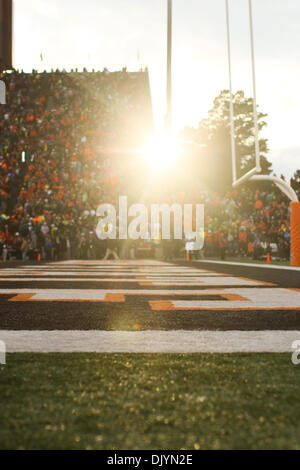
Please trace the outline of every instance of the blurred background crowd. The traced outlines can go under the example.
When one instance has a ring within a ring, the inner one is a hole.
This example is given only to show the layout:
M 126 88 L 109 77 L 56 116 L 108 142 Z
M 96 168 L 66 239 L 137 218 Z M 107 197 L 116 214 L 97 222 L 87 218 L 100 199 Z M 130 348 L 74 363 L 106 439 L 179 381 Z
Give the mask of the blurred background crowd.
M 99 259 L 105 255 L 109 242 L 97 240 L 95 229 L 98 221 L 96 215 L 97 206 L 104 202 L 115 203 L 120 195 L 133 191 L 118 167 L 118 148 L 127 149 L 140 147 L 152 131 L 151 101 L 147 70 L 129 74 L 125 69 L 119 72 L 70 72 L 34 73 L 12 72 L 2 77 L 7 87 L 7 104 L 0 108 L 0 260 L 6 261 L 10 259 L 27 260 Z M 289 200 L 271 185 L 254 187 L 249 184 L 235 190 L 217 191 L 199 187 L 196 191 L 185 191 L 184 198 L 173 191 L 170 201 L 205 204 L 205 238 L 204 255 L 208 257 L 243 256 L 261 260 L 268 252 L 281 259 L 288 259 L 290 247 Z M 112 248 L 122 257 L 144 256 L 153 252 L 153 246 L 140 241 L 125 244 L 115 241 Z M 171 259 L 185 254 L 185 242 L 172 241 L 167 244 L 161 243 L 163 256 Z M 290 182 L 300 196 L 300 170 Z

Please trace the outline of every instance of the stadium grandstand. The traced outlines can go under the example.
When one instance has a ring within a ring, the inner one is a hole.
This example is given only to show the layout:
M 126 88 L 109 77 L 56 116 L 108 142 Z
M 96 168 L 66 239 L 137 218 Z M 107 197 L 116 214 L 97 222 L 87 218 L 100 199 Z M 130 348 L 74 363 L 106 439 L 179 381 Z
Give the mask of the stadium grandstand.
M 8 105 L 1 107 L 0 114 L 1 141 L 0 146 L 0 247 L 2 258 L 35 259 L 39 256 L 45 259 L 63 259 L 67 256 L 77 257 L 95 257 L 88 250 L 88 246 L 95 245 L 89 238 L 95 227 L 95 210 L 101 201 L 114 202 L 118 196 L 119 176 L 114 162 L 122 157 L 128 159 L 150 136 L 153 131 L 153 122 L 148 72 L 128 73 L 125 69 L 111 74 L 107 71 L 90 73 L 67 72 L 39 73 L 34 71 L 30 74 L 15 72 L 4 74 L 2 78 L 6 85 Z
M 30 260 L 100 259 L 105 254 L 105 242 L 97 239 L 95 232 L 97 223 L 96 208 L 102 202 L 116 203 L 120 194 L 130 194 L 133 201 L 141 200 L 147 183 L 150 196 L 168 203 L 178 202 L 204 203 L 206 212 L 205 228 L 206 234 L 204 254 L 209 257 L 220 256 L 220 239 L 225 237 L 228 255 L 263 259 L 269 252 L 279 259 L 288 259 L 290 249 L 289 200 L 278 190 L 269 185 L 259 188 L 250 185 L 218 192 L 198 182 L 200 171 L 194 171 L 199 162 L 178 162 L 177 174 L 156 171 L 154 182 L 149 183 L 139 152 L 153 133 L 153 120 L 148 70 L 130 73 L 125 70 L 118 72 L 54 71 L 50 73 L 26 73 L 15 71 L 1 75 L 7 87 L 7 105 L 1 106 L 0 113 L 1 140 L 0 145 L 0 256 L 2 260 L 17 259 Z M 171 244 L 166 251 L 169 258 L 184 256 L 184 242 Z M 299 195 L 300 180 L 295 178 L 291 183 Z M 134 242 L 137 256 L 139 242 Z M 140 246 L 141 253 L 145 254 L 144 246 Z M 182 171 L 183 163 L 187 169 Z

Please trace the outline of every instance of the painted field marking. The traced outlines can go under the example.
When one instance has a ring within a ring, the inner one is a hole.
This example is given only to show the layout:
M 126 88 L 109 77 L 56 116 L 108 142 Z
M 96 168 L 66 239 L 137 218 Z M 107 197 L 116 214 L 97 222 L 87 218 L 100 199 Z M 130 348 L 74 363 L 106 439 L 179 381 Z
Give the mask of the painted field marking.
M 8 268 L 0 270 L 0 275 L 27 274 L 42 274 L 40 275 L 50 274 L 48 275 L 59 273 L 63 274 L 74 273 L 79 273 L 83 274 L 87 273 L 103 275 L 106 275 L 110 273 L 114 274 L 125 275 L 180 275 L 184 276 L 204 274 L 205 275 L 228 275 L 223 273 L 218 273 L 211 271 L 199 269 L 188 270 L 174 269 L 145 269 L 141 270 L 123 269 L 122 270 L 116 269 L 85 269 L 78 269 L 70 270 L 70 266 L 68 269 L 41 269 L 37 268 L 33 269 L 14 269 Z
M 178 286 L 201 285 L 205 287 L 205 285 L 202 278 L 190 279 L 187 281 L 170 281 L 163 279 L 157 283 L 157 281 L 153 282 L 147 281 L 141 282 L 141 278 L 135 278 L 131 279 L 125 278 L 89 278 L 84 277 L 80 278 L 76 277 L 73 278 L 69 277 L 10 277 L 1 278 L 0 276 L 0 283 L 13 282 L 50 282 L 48 283 L 55 282 L 97 282 L 101 283 L 105 282 L 116 283 L 135 283 L 142 286 Z M 219 282 L 215 282 L 211 285 L 224 285 L 221 281 Z M 242 283 L 242 285 L 249 285 L 245 283 Z M 212 278 L 215 279 L 215 276 Z
M 146 280 L 140 283 L 140 285 L 145 286 L 176 285 L 188 285 L 194 283 L 200 284 L 204 286 L 213 286 L 217 285 L 232 286 L 260 286 L 260 285 L 272 287 L 276 286 L 275 284 L 254 280 L 242 278 L 227 276 L 202 276 L 204 277 L 190 278 L 184 278 L 169 279 L 161 278 L 153 280 Z
M 233 288 L 197 290 L 154 290 L 100 289 L 0 289 L 0 294 L 5 295 L 11 294 L 16 296 L 8 301 L 84 301 L 93 302 L 97 301 L 108 302 L 124 302 L 126 296 L 190 296 L 199 297 L 216 295 L 221 296 L 219 300 L 207 300 L 199 299 L 190 301 L 186 300 L 153 300 L 148 302 L 153 310 L 250 310 L 268 310 L 272 309 L 281 310 L 300 309 L 300 292 L 297 292 L 282 288 Z
M 148 271 L 158 272 L 165 271 L 196 272 L 211 272 L 211 270 L 200 268 L 195 268 L 175 265 L 171 266 L 149 266 L 147 265 L 138 267 L 130 266 L 123 266 L 103 265 L 97 267 L 92 265 L 80 266 L 61 265 L 57 266 L 45 265 L 41 265 L 27 266 L 28 265 L 11 268 L 7 267 L 2 269 L 3 271 L 26 270 L 70 270 L 70 268 L 81 271 L 93 270 L 91 271 L 101 270 L 105 271 L 110 270 L 118 271 L 119 270 L 135 271 L 139 272 Z
M 135 277 L 141 279 L 147 278 L 152 279 L 164 277 L 176 278 L 181 277 L 187 278 L 187 279 L 200 276 L 220 276 L 216 273 L 203 273 L 199 272 L 193 273 L 171 273 L 167 272 L 159 273 L 154 273 L 120 272 L 115 272 L 109 271 L 105 272 L 93 271 L 86 272 L 70 271 L 29 271 L 19 271 L 21 272 L 0 273 L 0 277 L 10 277 L 14 275 L 23 276 L 38 276 L 42 277 L 59 276 L 75 276 L 73 277 L 84 276 L 90 277 L 94 276 L 101 277 L 105 276 L 118 277 Z
M 261 268 L 266 269 L 277 269 L 295 271 L 300 271 L 300 267 L 287 266 L 273 265 L 254 263 L 250 263 L 244 262 L 246 263 L 236 262 L 225 261 L 209 260 L 195 260 L 195 262 L 199 263 L 199 264 L 203 262 L 206 263 L 224 265 L 230 265 L 242 267 L 244 266 L 249 267 Z
M 114 278 L 116 277 L 111 278 L 93 277 L 95 278 L 85 277 L 80 277 L 82 278 L 76 277 L 46 277 L 10 277 L 0 278 L 0 282 L 13 282 L 18 281 L 18 282 L 22 281 L 27 282 L 31 281 L 42 282 L 88 282 L 129 282 L 140 283 L 140 279 L 134 278 Z
M 132 267 L 117 268 L 113 266 L 102 266 L 98 268 L 93 266 L 81 267 L 64 266 L 52 267 L 48 266 L 33 266 L 9 268 L 0 268 L 0 274 L 27 273 L 39 272 L 43 273 L 60 272 L 64 273 L 68 272 L 91 273 L 106 273 L 110 272 L 115 273 L 133 273 L 138 275 L 141 274 L 180 274 L 185 275 L 201 273 L 207 274 L 228 275 L 227 273 L 221 273 L 214 271 L 205 269 L 189 268 L 175 266 L 169 267 L 156 267 L 146 266 L 142 268 L 130 268 Z
M 145 266 L 174 266 L 174 264 L 155 260 L 68 260 L 70 261 L 51 262 L 46 265 L 51 266 L 62 266 L 67 265 L 76 266 L 76 265 L 80 266 L 84 265 L 84 266 L 88 265 L 93 266 L 103 266 L 108 265 L 119 266 L 123 267 L 130 266 L 138 266 L 136 267 Z
M 55 296 L 55 298 L 50 295 L 40 293 L 20 293 L 8 301 L 13 302 L 39 301 L 60 301 L 73 302 L 71 301 L 82 302 L 88 301 L 97 302 L 115 302 L 113 303 L 125 302 L 126 300 L 124 295 L 110 292 L 108 293 L 101 293 L 97 292 L 93 295 L 81 295 L 81 297 L 73 296 L 64 292 L 61 293 L 59 289 L 58 292 Z
M 5 342 L 8 353 L 19 352 L 48 353 L 55 352 L 72 353 L 70 352 L 128 353 L 211 353 L 266 352 L 292 352 L 292 343 L 300 338 L 300 331 L 234 331 L 188 331 L 184 330 L 172 331 L 140 331 L 136 332 L 120 331 L 99 331 L 95 330 L 83 331 L 74 330 L 42 331 L 13 331 L 1 330 L 0 335 L 0 340 Z
M 16 295 L 8 301 L 11 302 L 40 301 L 88 301 L 93 302 L 97 301 L 108 302 L 125 302 L 125 296 L 147 296 L 151 295 L 162 296 L 207 296 L 216 295 L 220 296 L 220 299 L 225 299 L 229 300 L 233 296 L 235 300 L 242 298 L 237 294 L 229 294 L 221 289 L 212 291 L 182 290 L 136 290 L 116 289 L 112 290 L 100 289 L 29 289 L 0 289 L 0 295 Z
M 223 294 L 237 294 L 246 299 L 242 301 L 218 300 L 211 301 L 201 300 L 170 300 L 148 301 L 153 311 L 180 310 L 299 310 L 300 316 L 300 292 L 292 292 L 291 290 L 282 288 L 266 288 L 262 289 L 258 288 L 232 288 L 223 290 Z M 213 295 L 214 290 L 208 290 L 201 293 L 208 292 Z

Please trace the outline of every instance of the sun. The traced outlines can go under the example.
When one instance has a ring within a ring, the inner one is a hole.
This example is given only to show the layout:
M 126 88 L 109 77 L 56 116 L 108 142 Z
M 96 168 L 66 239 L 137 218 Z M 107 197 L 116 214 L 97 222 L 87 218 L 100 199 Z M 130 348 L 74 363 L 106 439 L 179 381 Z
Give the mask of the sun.
M 179 144 L 176 139 L 166 134 L 155 134 L 144 152 L 144 156 L 148 163 L 154 168 L 160 169 L 167 168 L 173 164 L 177 159 L 182 150 L 181 146 Z

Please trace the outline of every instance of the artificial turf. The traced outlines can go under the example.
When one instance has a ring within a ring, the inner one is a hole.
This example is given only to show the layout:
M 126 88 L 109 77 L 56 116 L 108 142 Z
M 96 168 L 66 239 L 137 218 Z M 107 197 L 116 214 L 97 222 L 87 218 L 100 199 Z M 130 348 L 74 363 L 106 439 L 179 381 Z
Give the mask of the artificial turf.
M 291 364 L 291 354 L 90 354 L 40 354 L 7 354 L 7 364 L 0 367 L 0 449 L 7 449 L 233 449 L 300 449 L 300 367 Z

